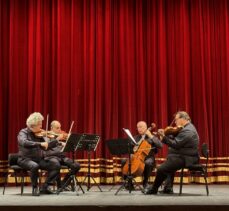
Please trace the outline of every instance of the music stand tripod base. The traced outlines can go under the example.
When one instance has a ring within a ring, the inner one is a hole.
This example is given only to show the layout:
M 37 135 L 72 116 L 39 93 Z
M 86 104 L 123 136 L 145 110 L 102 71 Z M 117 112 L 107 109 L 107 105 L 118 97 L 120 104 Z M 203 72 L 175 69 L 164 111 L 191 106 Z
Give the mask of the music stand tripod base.
M 125 179 L 121 186 L 119 187 L 115 194 L 116 195 L 117 195 L 119 191 L 123 189 L 128 184 L 129 189 L 129 193 L 131 193 L 132 190 L 131 189 L 132 185 L 139 187 L 139 189 L 143 191 L 143 190 L 140 185 L 138 185 L 133 177 L 130 172 L 131 166 L 131 161 L 130 156 L 133 150 L 131 148 L 130 140 L 128 139 L 119 138 L 117 139 L 111 139 L 106 141 L 107 146 L 109 150 L 112 155 L 120 156 L 123 155 L 128 154 L 128 160 L 130 161 L 128 167 L 128 174 Z M 111 190 L 113 187 L 110 189 Z
M 68 139 L 67 138 L 66 144 L 62 151 L 65 152 L 72 152 L 73 162 L 75 162 L 75 153 L 76 147 L 81 139 L 82 139 L 82 134 L 71 134 Z M 63 191 L 67 184 L 69 184 L 71 182 L 73 183 L 72 190 L 75 191 L 76 191 L 76 195 L 79 195 L 78 191 L 80 189 L 82 190 L 83 194 L 85 193 L 83 189 L 79 183 L 75 175 L 76 174 L 71 174 L 65 183 L 65 184 L 62 185 L 61 188 L 58 189 L 56 193 L 59 195 L 59 193 Z M 65 168 L 67 169 L 69 167 L 65 166 L 64 165 L 64 170 Z M 77 184 L 79 187 L 79 189 L 77 191 Z M 70 169 L 69 170 L 70 172 Z
M 87 174 L 83 180 L 81 184 L 85 183 L 86 179 L 87 181 L 87 191 L 89 191 L 93 185 L 96 185 L 102 193 L 102 190 L 99 185 L 95 180 L 95 179 L 91 174 L 91 152 L 96 150 L 97 146 L 99 142 L 100 138 L 98 135 L 92 134 L 84 134 L 82 139 L 79 142 L 76 148 L 78 150 L 82 150 L 87 151 L 88 157 L 88 170 Z M 91 184 L 91 179 L 93 180 L 94 184 Z
M 74 183 L 73 184 L 72 191 L 76 191 L 76 195 L 79 196 L 79 193 L 78 192 L 80 188 L 84 195 L 85 193 L 80 183 L 79 185 L 78 182 L 75 176 L 76 175 L 70 175 L 70 176 L 66 182 L 65 181 L 65 185 L 64 183 L 61 188 L 56 191 L 57 195 L 65 189 L 67 183 L 68 185 L 70 181 Z M 79 186 L 78 191 L 77 189 L 77 185 Z
M 143 193 L 143 190 L 141 186 L 137 184 L 137 183 L 132 175 L 127 175 L 126 178 L 123 183 L 118 189 L 115 194 L 116 195 L 124 188 L 128 187 L 128 190 L 130 194 L 134 189 L 135 191 L 135 187 L 138 187 Z M 128 186 L 125 185 L 129 184 L 128 185 Z

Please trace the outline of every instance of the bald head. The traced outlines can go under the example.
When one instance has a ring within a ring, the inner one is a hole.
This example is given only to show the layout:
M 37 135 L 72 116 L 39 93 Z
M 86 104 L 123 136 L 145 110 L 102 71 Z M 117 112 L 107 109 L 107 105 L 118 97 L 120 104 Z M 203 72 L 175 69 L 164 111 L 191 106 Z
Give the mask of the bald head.
M 139 134 L 141 135 L 145 134 L 145 132 L 147 129 L 147 123 L 144 121 L 139 121 L 137 124 L 137 129 Z
M 61 129 L 61 125 L 59 121 L 55 120 L 53 121 L 52 121 L 50 125 L 51 127 L 51 131 L 55 132 L 56 133 L 60 133 Z

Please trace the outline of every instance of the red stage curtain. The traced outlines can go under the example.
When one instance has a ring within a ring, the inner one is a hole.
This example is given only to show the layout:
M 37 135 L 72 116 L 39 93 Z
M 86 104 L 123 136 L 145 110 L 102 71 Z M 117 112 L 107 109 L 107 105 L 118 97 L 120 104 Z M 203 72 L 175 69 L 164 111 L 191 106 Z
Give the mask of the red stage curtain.
M 17 132 L 25 126 L 25 121 L 29 114 L 35 111 L 40 111 L 45 117 L 48 113 L 51 119 L 57 119 L 61 121 L 63 130 L 68 130 L 71 120 L 76 121 L 72 131 L 101 134 L 101 142 L 92 157 L 108 159 L 112 157 L 106 147 L 106 140 L 112 138 L 123 137 L 122 127 L 129 128 L 135 134 L 137 120 L 144 120 L 149 123 L 154 122 L 160 127 L 165 127 L 172 121 L 174 113 L 178 110 L 186 110 L 190 115 L 199 132 L 201 143 L 206 142 L 210 145 L 210 153 L 212 158 L 224 157 L 228 162 L 229 146 L 228 140 L 229 134 L 229 112 L 228 108 L 229 90 L 229 0 L 171 0 L 167 1 L 115 0 L 49 0 L 0 0 L 0 112 L 0 160 L 6 160 L 8 153 L 17 151 Z M 166 157 L 166 146 L 157 156 Z M 78 153 L 78 158 L 87 158 L 86 153 Z

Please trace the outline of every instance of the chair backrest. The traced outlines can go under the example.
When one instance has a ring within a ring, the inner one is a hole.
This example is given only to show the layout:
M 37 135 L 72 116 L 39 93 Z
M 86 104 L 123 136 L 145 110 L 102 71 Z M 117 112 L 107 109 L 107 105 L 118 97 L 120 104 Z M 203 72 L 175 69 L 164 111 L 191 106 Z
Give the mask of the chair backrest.
M 17 161 L 19 156 L 19 154 L 17 153 L 10 153 L 8 156 L 8 163 L 10 166 L 14 165 L 18 165 Z
M 207 144 L 205 143 L 203 143 L 202 146 L 201 150 L 202 156 L 206 158 L 205 167 L 204 167 L 207 174 L 208 163 L 209 153 L 209 149 Z
M 209 154 L 209 152 L 208 145 L 205 143 L 202 144 L 201 152 L 203 157 L 208 158 Z

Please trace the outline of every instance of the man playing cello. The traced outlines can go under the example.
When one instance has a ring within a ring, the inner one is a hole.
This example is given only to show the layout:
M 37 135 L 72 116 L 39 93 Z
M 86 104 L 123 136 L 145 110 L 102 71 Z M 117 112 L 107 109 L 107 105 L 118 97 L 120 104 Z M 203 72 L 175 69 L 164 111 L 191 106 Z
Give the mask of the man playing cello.
M 144 161 L 145 165 L 145 167 L 143 173 L 143 187 L 146 188 L 148 184 L 148 180 L 151 174 L 151 173 L 155 166 L 155 155 L 160 147 L 161 148 L 162 148 L 162 144 L 160 140 L 155 136 L 151 133 L 150 129 L 147 128 L 147 125 L 145 121 L 139 121 L 137 124 L 137 128 L 138 134 L 134 138 L 137 143 L 139 143 L 143 140 L 147 141 L 150 144 L 151 148 L 151 149 L 146 157 Z M 121 162 L 123 167 L 126 163 L 126 159 L 123 159 Z M 124 178 L 125 180 L 125 175 Z

